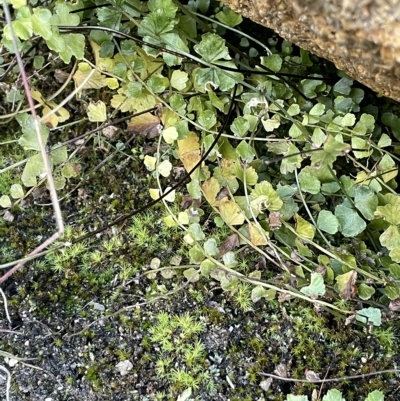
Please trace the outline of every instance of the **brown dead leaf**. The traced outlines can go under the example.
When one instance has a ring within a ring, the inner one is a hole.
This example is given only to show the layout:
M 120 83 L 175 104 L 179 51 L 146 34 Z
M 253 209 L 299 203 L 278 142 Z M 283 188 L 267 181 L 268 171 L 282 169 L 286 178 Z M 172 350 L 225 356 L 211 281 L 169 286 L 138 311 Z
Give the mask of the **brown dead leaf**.
M 396 311 L 396 312 L 400 311 L 400 298 L 398 298 L 394 300 L 389 303 L 389 309 L 392 311 Z
M 222 187 L 216 196 L 216 198 L 215 198 L 217 201 L 222 200 L 225 196 L 229 201 L 231 198 L 228 189 L 226 187 Z
M 230 251 L 231 251 L 239 246 L 239 239 L 238 235 L 235 233 L 226 238 L 223 242 L 219 248 L 219 251 L 218 258 L 222 257 L 225 254 Z
M 293 296 L 289 294 L 285 293 L 281 293 L 283 292 L 279 293 L 278 298 L 278 302 L 281 303 L 285 302 L 293 298 Z
M 357 289 L 355 285 L 357 277 L 357 272 L 353 270 L 346 273 L 337 276 L 335 279 L 337 281 L 337 285 L 341 299 L 348 300 L 353 299 L 357 291 Z
M 282 213 L 275 211 L 276 212 L 271 212 L 268 219 L 268 222 L 272 230 L 276 230 L 282 227 L 282 223 L 281 221 Z
M 160 122 L 160 118 L 148 112 L 138 116 L 132 117 L 128 124 L 127 128 L 129 132 L 133 132 L 135 134 L 139 134 L 146 137 L 150 139 L 160 135 L 163 127 Z
M 285 378 L 289 377 L 288 376 L 288 372 L 287 365 L 283 363 L 281 363 L 275 367 L 274 373 L 279 376 Z

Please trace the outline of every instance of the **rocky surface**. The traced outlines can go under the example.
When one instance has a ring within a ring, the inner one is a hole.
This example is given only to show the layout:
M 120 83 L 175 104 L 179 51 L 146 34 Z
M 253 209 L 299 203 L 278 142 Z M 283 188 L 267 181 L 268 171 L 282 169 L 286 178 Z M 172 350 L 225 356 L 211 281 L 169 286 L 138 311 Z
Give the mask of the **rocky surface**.
M 317 55 L 333 62 L 337 67 L 373 90 L 400 102 L 400 0 L 363 0 L 359 1 L 345 0 L 254 0 L 250 1 L 236 0 L 222 0 L 226 5 L 254 21 L 272 29 L 285 39 Z

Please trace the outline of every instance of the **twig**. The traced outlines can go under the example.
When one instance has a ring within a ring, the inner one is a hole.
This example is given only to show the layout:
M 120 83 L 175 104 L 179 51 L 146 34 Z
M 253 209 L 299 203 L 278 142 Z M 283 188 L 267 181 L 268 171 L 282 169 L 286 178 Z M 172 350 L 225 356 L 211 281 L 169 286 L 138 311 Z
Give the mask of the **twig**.
M 0 293 L 3 299 L 4 303 L 4 307 L 7 319 L 9 322 L 10 324 L 11 322 L 11 320 L 8 312 L 8 308 L 7 299 L 2 289 L 0 287 Z
M 259 375 L 273 378 L 279 380 L 291 382 L 308 383 L 319 383 L 336 382 L 348 380 L 361 379 L 372 376 L 388 373 L 400 373 L 400 370 L 396 369 L 389 369 L 391 370 L 386 370 L 351 376 L 346 376 L 338 378 L 311 380 L 303 379 L 287 378 L 272 374 L 268 373 L 261 372 L 257 372 Z
M 6 372 L 7 377 L 6 386 L 6 401 L 8 401 L 10 400 L 9 395 L 11 384 L 11 375 L 10 373 L 4 366 L 0 365 L 0 370 L 2 370 L 5 374 Z

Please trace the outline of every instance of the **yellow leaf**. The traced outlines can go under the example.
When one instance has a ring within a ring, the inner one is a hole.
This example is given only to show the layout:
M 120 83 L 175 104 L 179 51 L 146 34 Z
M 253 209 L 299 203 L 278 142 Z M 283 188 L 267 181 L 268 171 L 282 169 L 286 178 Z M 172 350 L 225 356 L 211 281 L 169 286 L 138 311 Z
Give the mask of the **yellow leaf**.
M 229 225 L 240 225 L 244 223 L 245 217 L 242 211 L 238 205 L 233 201 L 229 200 L 221 200 L 219 206 L 219 211 L 221 216 L 225 222 Z
M 146 155 L 144 159 L 144 163 L 146 167 L 149 171 L 153 171 L 155 170 L 156 162 L 157 159 L 154 157 L 147 155 Z
M 157 170 L 163 177 L 167 177 L 169 176 L 172 169 L 172 164 L 167 160 L 165 160 L 159 164 Z
M 252 224 L 247 225 L 247 230 L 249 234 L 251 242 L 255 245 L 258 246 L 263 245 L 267 245 L 267 243 L 268 233 L 263 230 L 263 232 L 261 232 L 262 228 L 255 225 L 257 224 L 254 223 L 250 223 Z
M 175 196 L 176 194 L 174 189 L 173 191 L 164 197 L 165 200 L 172 203 L 175 201 Z M 171 188 L 172 187 L 167 187 L 164 192 L 164 193 L 168 192 Z
M 175 125 L 180 119 L 179 115 L 173 111 L 167 108 L 164 108 L 162 113 L 161 120 L 164 127 L 164 128 L 168 128 Z
M 79 63 L 78 68 L 73 77 L 75 84 L 76 89 L 90 76 L 90 77 L 83 87 L 80 92 L 77 93 L 77 97 L 80 98 L 82 94 L 82 89 L 99 89 L 103 87 L 107 86 L 106 76 L 97 71 L 93 71 L 89 64 L 85 63 Z
M 56 112 L 52 113 L 52 112 L 58 105 L 53 101 L 47 101 L 43 99 L 42 95 L 39 91 L 33 90 L 31 92 L 31 96 L 43 106 L 43 116 L 49 116 L 41 120 L 45 124 L 50 124 L 53 128 L 57 127 L 59 122 L 64 122 L 70 118 L 70 113 L 63 107 L 59 108 Z
M 107 118 L 106 107 L 105 103 L 101 101 L 96 101 L 98 102 L 91 102 L 88 106 L 88 112 L 87 112 L 89 119 L 89 121 L 94 122 L 102 122 L 106 121 Z
M 218 182 L 215 178 L 212 177 L 203 183 L 202 188 L 203 193 L 210 205 L 214 206 L 218 204 L 220 202 L 216 200 L 216 196 L 217 196 L 221 188 Z
M 167 128 L 162 131 L 162 135 L 164 139 L 168 144 L 172 144 L 178 137 L 178 133 L 175 127 L 171 126 L 172 127 Z
M 311 240 L 314 238 L 315 232 L 315 227 L 300 216 L 296 213 L 294 217 L 295 217 L 296 223 L 296 228 L 295 230 L 298 235 L 302 238 L 307 240 Z
M 190 132 L 187 138 L 178 141 L 178 154 L 187 172 L 191 171 L 194 166 L 200 161 L 201 157 L 200 153 L 199 138 L 194 132 Z
M 187 212 L 186 211 L 184 212 L 179 212 L 178 216 L 178 220 L 180 224 L 186 225 L 189 224 L 189 216 Z
M 159 197 L 159 189 L 151 188 L 150 190 L 149 188 L 150 197 L 154 200 L 158 199 Z
M 105 81 L 108 87 L 113 90 L 117 89 L 119 87 L 119 83 L 117 79 L 115 78 L 106 78 Z
M 165 224 L 169 227 L 174 227 L 178 225 L 177 223 L 171 215 L 168 216 L 163 219 L 163 220 Z

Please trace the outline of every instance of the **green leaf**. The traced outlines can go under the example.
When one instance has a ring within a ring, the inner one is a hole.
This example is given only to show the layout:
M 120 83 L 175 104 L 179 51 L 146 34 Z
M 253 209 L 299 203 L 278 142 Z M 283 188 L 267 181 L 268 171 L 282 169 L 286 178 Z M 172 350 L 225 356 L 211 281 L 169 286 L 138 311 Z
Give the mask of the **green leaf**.
M 313 134 L 311 138 L 312 142 L 318 147 L 319 147 L 325 142 L 326 138 L 326 136 L 324 132 L 321 128 L 317 127 L 316 127 L 313 132 Z
M 170 97 L 169 101 L 170 105 L 174 111 L 176 111 L 182 114 L 185 114 L 186 103 L 182 95 L 178 94 L 174 94 Z
M 36 177 L 40 175 L 45 172 L 44 163 L 41 154 L 36 154 L 29 159 L 24 168 L 23 172 L 21 176 L 21 180 L 26 187 L 32 187 L 37 185 L 37 181 Z
M 174 126 L 170 126 L 172 127 L 167 128 L 162 131 L 162 135 L 167 144 L 172 144 L 177 138 L 178 140 L 178 133 L 175 127 Z
M 333 91 L 340 94 L 345 95 L 349 95 L 351 90 L 351 87 L 353 83 L 353 80 L 347 77 L 342 77 L 333 87 Z
M 219 21 L 226 25 L 230 27 L 233 27 L 240 24 L 241 23 L 243 19 L 241 15 L 236 13 L 229 8 L 228 7 L 224 7 L 223 11 L 218 12 L 215 16 Z
M 217 122 L 216 117 L 214 112 L 210 110 L 205 110 L 200 114 L 198 118 L 198 122 L 204 129 L 209 130 L 214 127 Z
M 398 286 L 394 285 L 387 285 L 384 289 L 384 294 L 391 300 L 395 300 L 400 297 L 400 289 Z
M 378 204 L 378 198 L 369 186 L 363 185 L 355 188 L 355 194 L 354 203 L 356 208 L 362 213 L 363 217 L 369 220 L 375 219 L 374 212 L 376 211 Z
M 53 14 L 50 21 L 52 25 L 76 26 L 80 25 L 80 18 L 78 14 L 70 14 L 70 10 L 68 6 L 66 4 L 60 3 L 55 8 L 55 14 Z
M 267 119 L 261 118 L 261 122 L 266 132 L 272 132 L 280 126 L 280 121 L 276 118 L 269 118 Z
M 354 125 L 356 120 L 355 115 L 351 113 L 347 113 L 342 119 L 340 123 L 341 126 L 344 127 L 350 127 Z
M 163 93 L 168 86 L 169 82 L 168 78 L 167 78 L 160 76 L 153 75 L 147 82 L 149 88 L 151 92 L 156 93 Z
M 121 49 L 120 53 L 125 56 L 132 56 L 136 54 L 136 50 L 137 48 L 136 43 L 131 40 L 123 40 L 121 43 Z
M 213 63 L 221 59 L 230 59 L 229 52 L 224 40 L 220 36 L 213 33 L 207 33 L 202 35 L 202 39 L 200 43 L 194 46 L 194 50 L 201 56 L 202 56 L 207 63 Z
M 32 36 L 33 32 L 32 22 L 30 18 L 23 18 L 25 19 L 20 19 L 12 22 L 13 29 L 15 33 L 16 36 L 23 40 L 27 40 Z M 8 37 L 8 33 L 9 27 L 6 26 L 7 29 L 4 30 L 4 33 L 5 37 Z M 11 33 L 10 36 L 11 38 Z
M 211 261 L 208 259 L 206 259 L 202 261 L 200 265 L 201 270 L 201 274 L 206 277 L 207 277 L 210 275 L 211 271 L 215 269 L 216 265 Z
M 339 96 L 335 98 L 334 103 L 334 108 L 336 111 L 344 114 L 349 112 L 352 111 L 354 104 L 354 103 L 351 98 L 346 98 L 342 96 Z
M 300 189 L 305 192 L 312 193 L 310 194 L 315 194 L 319 193 L 321 188 L 321 184 L 319 180 L 313 175 L 312 174 L 307 172 L 301 171 L 299 174 L 298 178 L 299 178 Z
M 301 81 L 299 88 L 303 94 L 304 93 L 308 98 L 313 98 L 317 97 L 317 93 L 324 89 L 326 85 L 322 81 L 318 80 L 314 80 L 306 79 Z
M 170 18 L 163 10 L 155 10 L 142 19 L 142 23 L 141 21 L 140 27 L 147 35 L 152 34 L 155 36 L 159 36 L 166 33 L 171 31 L 175 25 L 175 21 Z
M 368 307 L 370 308 L 365 308 L 360 310 L 356 312 L 356 320 L 360 321 L 364 323 L 371 322 L 375 326 L 380 326 L 381 324 L 381 312 L 378 308 Z
M 65 146 L 59 146 L 53 149 L 52 149 L 49 155 L 50 158 L 53 164 L 56 165 L 63 163 L 66 161 L 67 161 L 68 157 L 67 147 Z
M 10 195 L 15 199 L 19 199 L 23 197 L 24 196 L 24 192 L 22 186 L 19 184 L 12 184 L 10 188 Z
M 291 116 L 295 116 L 299 114 L 300 112 L 300 107 L 299 105 L 294 103 L 295 104 L 291 104 L 289 108 L 287 109 L 287 113 Z
M 382 123 L 386 125 L 392 129 L 393 133 L 397 140 L 400 140 L 400 118 L 396 115 L 390 112 L 384 112 L 381 118 Z
M 250 166 L 242 166 L 241 163 L 235 163 L 234 173 L 237 178 L 246 183 L 247 186 L 252 186 L 256 184 L 258 180 L 258 176 L 254 168 Z
M 218 255 L 219 251 L 218 249 L 216 240 L 214 238 L 210 238 L 206 240 L 203 246 L 206 254 L 210 256 L 214 256 Z
M 335 193 L 341 189 L 340 185 L 335 181 L 330 182 L 326 183 L 325 183 L 321 185 L 321 193 L 330 195 L 334 193 Z
M 338 219 L 332 213 L 332 212 L 326 210 L 322 210 L 319 214 L 318 216 L 317 223 L 318 228 L 328 233 L 333 235 L 334 234 L 338 231 L 339 223 Z
M 293 138 L 295 139 L 300 137 L 305 134 L 303 132 L 296 123 L 293 123 L 290 129 L 289 130 L 289 135 Z
M 335 215 L 339 222 L 339 229 L 342 234 L 346 237 L 354 237 L 364 231 L 366 227 L 366 223 L 358 214 L 355 210 L 347 207 L 343 205 L 338 205 L 335 209 Z
M 235 118 L 235 119 L 231 125 L 230 128 L 234 134 L 240 137 L 244 137 L 248 131 L 250 127 L 250 125 L 249 121 L 245 118 L 240 116 L 240 117 Z
M 395 247 L 390 251 L 389 256 L 393 262 L 400 262 L 400 247 Z
M 266 67 L 269 69 L 274 72 L 278 72 L 281 70 L 282 64 L 282 58 L 277 54 L 274 54 L 261 58 L 261 63 Z
M 400 225 L 400 197 L 398 196 L 394 196 L 391 198 L 389 198 L 391 202 L 383 206 L 379 206 L 377 207 L 375 213 L 374 211 L 374 216 L 378 218 L 382 218 L 388 222 L 389 223 L 395 225 Z
M 50 22 L 52 14 L 49 10 L 41 8 L 34 8 L 32 17 L 31 17 L 33 32 L 41 36 L 46 40 L 50 39 L 52 35 L 52 31 Z
M 320 116 L 324 113 L 325 109 L 325 105 L 320 103 L 315 104 L 309 112 L 309 114 L 312 116 Z
M 395 263 L 389 265 L 389 271 L 392 276 L 396 279 L 400 280 L 400 265 L 399 265 Z
M 241 159 L 246 162 L 249 163 L 253 160 L 256 155 L 255 151 L 251 145 L 250 145 L 245 141 L 241 141 L 239 145 L 237 146 L 236 150 Z
M 252 289 L 251 298 L 252 302 L 257 302 L 262 298 L 263 298 L 268 301 L 272 301 L 275 298 L 276 294 L 276 290 L 272 289 L 266 289 L 262 286 L 261 285 L 257 285 Z
M 233 268 L 237 265 L 238 261 L 237 263 L 235 256 L 235 253 L 231 251 L 230 251 L 226 253 L 222 256 L 223 262 L 226 267 Z
M 317 163 L 322 166 L 332 165 L 338 156 L 348 153 L 351 149 L 350 145 L 336 141 L 336 140 L 332 135 L 328 135 L 323 147 L 323 150 L 312 153 L 311 158 L 312 164 Z
M 378 390 L 375 390 L 368 394 L 368 395 L 365 401 L 384 401 L 384 394 L 382 391 Z
M 61 58 L 67 65 L 71 61 L 71 57 L 73 56 L 80 60 L 84 58 L 85 36 L 80 34 L 67 34 L 62 36 L 62 40 L 64 41 L 64 49 L 59 52 Z M 52 41 L 55 37 L 54 34 L 51 39 Z
M 308 397 L 303 395 L 294 395 L 290 394 L 288 395 L 287 396 L 286 401 L 308 401 Z
M 166 44 L 166 49 L 185 53 L 189 53 L 189 50 L 186 44 L 182 39 L 177 33 L 172 32 L 170 33 L 165 33 L 161 35 L 161 39 L 162 38 Z M 163 53 L 163 58 L 168 66 L 180 65 L 183 59 L 174 55 L 166 53 Z
M 259 210 L 262 206 L 270 211 L 278 211 L 282 208 L 283 204 L 282 200 L 277 193 L 273 188 L 272 184 L 267 181 L 262 181 L 255 185 L 253 190 L 250 195 L 251 203 L 252 207 Z
M 322 401 L 347 401 L 342 397 L 342 393 L 338 390 L 336 389 L 332 389 L 327 392 L 327 394 L 323 397 Z
M 188 75 L 186 72 L 179 70 L 174 70 L 171 76 L 171 86 L 176 89 L 180 91 L 182 91 L 186 86 L 188 79 Z
M 188 228 L 188 232 L 194 240 L 199 241 L 203 240 L 205 237 L 205 235 L 202 230 L 200 224 L 196 223 L 192 223 Z
M 367 300 L 371 298 L 371 296 L 375 293 L 375 289 L 372 287 L 364 283 L 361 283 L 358 288 L 358 293 L 359 297 L 363 300 Z
M 392 141 L 390 137 L 386 134 L 382 134 L 379 139 L 378 144 L 377 143 L 378 148 L 383 148 L 391 145 L 392 143 Z
M 379 238 L 382 246 L 383 246 L 390 250 L 400 247 L 400 228 L 396 225 L 391 224 L 380 236 Z
M 297 154 L 299 153 L 299 149 L 291 142 L 287 151 L 283 153 L 285 157 L 285 158 L 281 163 L 280 170 L 282 174 L 286 174 L 290 172 L 293 172 L 296 168 L 300 168 L 301 166 L 302 159 L 301 155 Z M 294 154 L 293 157 L 289 155 Z
M 164 12 L 167 17 L 170 18 L 174 18 L 178 8 L 171 0 L 149 0 L 147 4 L 148 7 L 150 11 L 154 12 L 155 11 L 160 11 Z
M 319 273 L 311 273 L 311 280 L 309 285 L 300 289 L 301 292 L 310 297 L 314 299 L 325 294 L 325 286 L 323 276 Z
M 211 86 L 215 89 L 219 88 L 220 82 L 218 74 L 217 69 L 213 68 L 198 68 L 194 70 L 192 75 L 194 80 L 194 84 L 195 88 L 202 92 L 207 92 Z
M 189 251 L 189 254 L 190 258 L 195 262 L 193 263 L 198 263 L 202 262 L 205 258 L 204 252 L 202 248 L 198 245 L 196 243 L 196 245 L 192 247 Z
M 116 8 L 110 7 L 102 7 L 97 9 L 97 13 L 98 19 L 101 24 L 98 25 L 100 25 L 111 29 L 118 30 L 120 29 L 120 25 L 122 13 Z
M 10 197 L 7 195 L 2 195 L 0 198 L 0 206 L 4 208 L 8 208 L 12 206 L 12 203 Z
M 18 9 L 21 8 L 21 7 L 26 5 L 26 0 L 9 0 L 8 3 L 12 5 L 14 9 Z
M 23 135 L 19 138 L 18 143 L 26 150 L 33 150 L 40 151 L 40 147 L 38 141 L 33 117 L 30 115 L 25 114 L 25 115 L 16 117 L 22 129 Z M 40 132 L 44 145 L 46 145 L 49 133 L 48 127 L 41 123 L 39 123 Z

